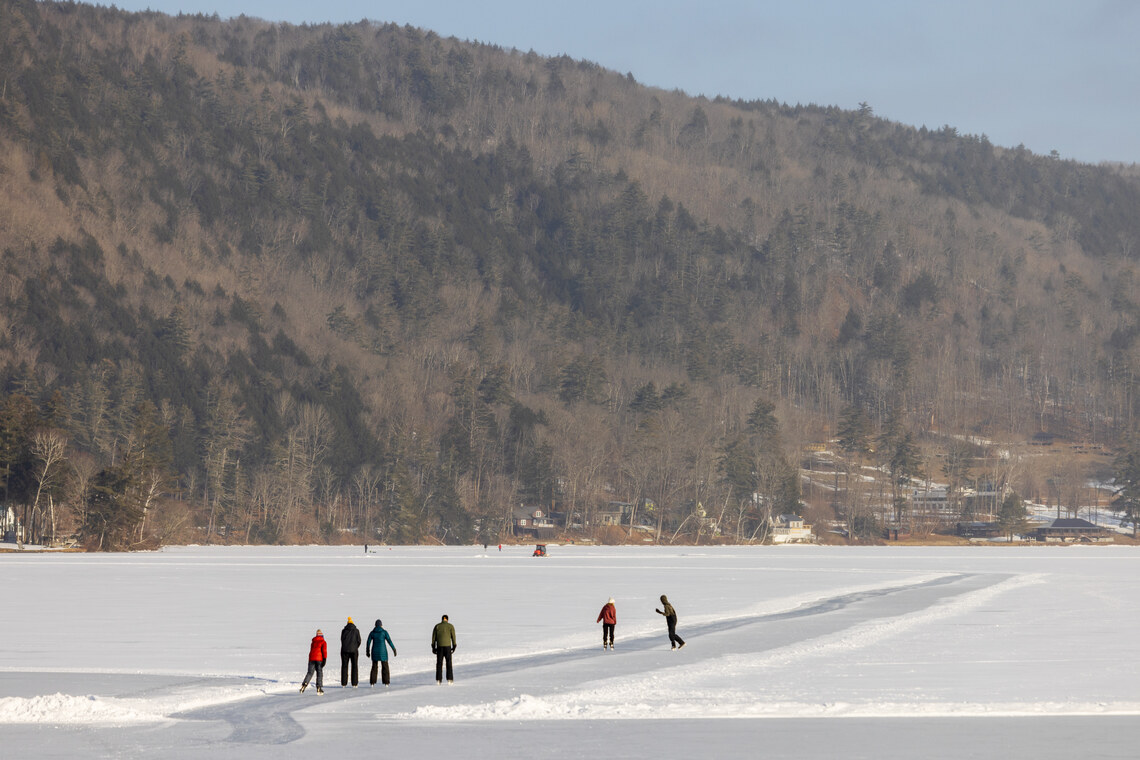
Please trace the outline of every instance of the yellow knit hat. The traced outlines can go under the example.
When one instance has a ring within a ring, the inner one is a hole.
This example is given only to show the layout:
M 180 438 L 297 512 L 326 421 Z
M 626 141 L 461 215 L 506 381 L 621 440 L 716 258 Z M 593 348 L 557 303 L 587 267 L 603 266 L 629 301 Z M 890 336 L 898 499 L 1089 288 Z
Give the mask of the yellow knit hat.
M 348 617 L 347 620 L 348 623 L 352 625 L 353 621 L 351 617 Z

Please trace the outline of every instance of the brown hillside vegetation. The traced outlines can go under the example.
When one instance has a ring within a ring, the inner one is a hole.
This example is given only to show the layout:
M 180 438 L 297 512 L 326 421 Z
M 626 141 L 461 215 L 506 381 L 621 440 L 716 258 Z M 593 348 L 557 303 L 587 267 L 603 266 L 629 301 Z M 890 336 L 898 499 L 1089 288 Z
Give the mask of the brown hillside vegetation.
M 885 521 L 907 519 L 899 500 L 926 477 L 965 492 L 983 481 L 1046 503 L 1058 484 L 1101 472 L 1133 431 L 1140 304 L 1134 269 L 1140 243 L 1140 183 L 1134 167 L 1093 167 L 993 145 L 984 137 L 898 125 L 862 110 L 704 99 L 647 87 L 594 64 L 448 39 L 423 30 L 378 23 L 297 27 L 254 20 L 136 14 L 78 4 L 0 0 L 0 385 L 4 497 L 36 540 L 71 534 L 102 549 L 173 540 L 493 540 L 509 531 L 516 507 L 553 515 L 554 529 L 585 535 L 616 519 L 630 539 L 641 522 L 654 540 L 765 540 L 776 514 L 801 511 L 803 452 L 826 445 L 845 474 L 875 467 L 883 485 L 807 495 L 813 518 L 876 536 Z M 1083 472 L 1072 474 L 1025 443 L 1043 432 L 1055 446 L 1084 446 Z M 37 438 L 52 430 L 66 440 L 63 459 L 47 465 Z M 1080 489 L 1070 489 L 1068 509 L 1084 508 Z

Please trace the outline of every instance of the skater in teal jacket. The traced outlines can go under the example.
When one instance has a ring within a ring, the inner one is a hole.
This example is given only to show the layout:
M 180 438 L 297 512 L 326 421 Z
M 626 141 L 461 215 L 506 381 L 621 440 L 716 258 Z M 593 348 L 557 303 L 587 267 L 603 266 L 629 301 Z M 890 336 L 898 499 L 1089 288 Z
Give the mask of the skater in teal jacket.
M 366 644 L 366 656 L 370 656 L 372 660 L 372 666 L 370 676 L 370 685 L 374 687 L 377 681 L 377 675 L 378 667 L 381 672 L 381 679 L 384 686 L 390 686 L 390 673 L 389 669 L 387 647 L 391 645 L 393 657 L 397 655 L 396 648 L 389 634 L 382 626 L 381 619 L 376 619 L 374 628 L 369 634 Z

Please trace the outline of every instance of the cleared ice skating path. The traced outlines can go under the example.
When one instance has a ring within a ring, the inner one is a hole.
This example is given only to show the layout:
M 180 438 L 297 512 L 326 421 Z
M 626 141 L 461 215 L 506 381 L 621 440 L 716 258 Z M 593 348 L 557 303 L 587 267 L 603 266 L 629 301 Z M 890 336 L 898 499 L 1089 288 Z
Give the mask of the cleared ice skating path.
M 899 621 L 922 617 L 945 604 L 1009 581 L 1010 573 L 955 573 L 926 581 L 838 595 L 783 612 L 729 618 L 686 626 L 683 615 L 677 632 L 688 642 L 683 651 L 669 652 L 663 619 L 659 633 L 623 639 L 619 625 L 616 652 L 603 652 L 601 648 L 569 649 L 466 664 L 462 646 L 455 655 L 456 685 L 437 687 L 432 673 L 400 673 L 395 660 L 392 688 L 367 686 L 367 664 L 362 663 L 363 686 L 352 690 L 339 687 L 339 663 L 335 651 L 331 651 L 324 694 L 270 693 L 242 701 L 184 712 L 173 716 L 190 721 L 224 722 L 233 729 L 225 741 L 232 744 L 283 745 L 302 739 L 306 732 L 294 715 L 309 708 L 334 709 L 340 714 L 360 712 L 360 717 L 402 723 L 401 733 L 427 721 L 479 718 L 484 716 L 458 707 L 474 700 L 482 704 L 516 698 L 521 694 L 567 692 L 603 679 L 652 679 L 654 673 L 666 673 L 678 666 L 725 659 L 725 651 L 751 655 L 774 653 L 790 648 L 810 652 L 814 642 L 825 640 L 833 648 L 844 633 L 897 625 Z M 478 682 L 477 696 L 463 685 Z

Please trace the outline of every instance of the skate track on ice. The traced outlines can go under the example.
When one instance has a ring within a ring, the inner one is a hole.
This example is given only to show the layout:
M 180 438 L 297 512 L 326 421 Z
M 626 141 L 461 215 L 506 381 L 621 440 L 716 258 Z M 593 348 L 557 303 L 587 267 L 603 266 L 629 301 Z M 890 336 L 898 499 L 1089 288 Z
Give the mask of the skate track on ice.
M 668 651 L 663 618 L 659 632 L 623 640 L 619 624 L 616 651 L 609 653 L 594 647 L 562 650 L 469 663 L 464 662 L 465 651 L 460 647 L 455 656 L 456 684 L 450 687 L 438 687 L 431 672 L 400 673 L 398 660 L 393 661 L 393 686 L 388 689 L 367 687 L 367 673 L 372 663 L 361 655 L 363 683 L 360 689 L 342 689 L 332 656 L 326 674 L 327 687 L 324 696 L 317 696 L 312 685 L 306 694 L 272 692 L 247 700 L 192 710 L 171 716 L 188 721 L 223 722 L 233 729 L 225 741 L 238 744 L 281 745 L 301 739 L 306 732 L 294 716 L 298 711 L 348 700 L 366 699 L 368 709 L 381 719 L 409 713 L 426 704 L 441 705 L 462 703 L 465 682 L 483 678 L 495 683 L 488 694 L 487 683 L 482 684 L 479 699 L 516 697 L 522 688 L 552 691 L 551 681 L 543 679 L 544 671 L 557 669 L 559 691 L 594 680 L 627 674 L 640 676 L 678 664 L 678 657 L 689 663 L 702 659 L 702 641 L 717 636 L 737 635 L 743 653 L 768 653 L 792 646 L 800 647 L 822 637 L 831 637 L 858 626 L 913 617 L 947 601 L 965 597 L 1011 579 L 1011 573 L 954 573 L 925 581 L 837 595 L 781 612 L 729 618 L 687 626 L 683 614 L 677 632 L 688 642 L 683 652 Z M 723 648 L 711 646 L 707 651 L 723 657 Z

